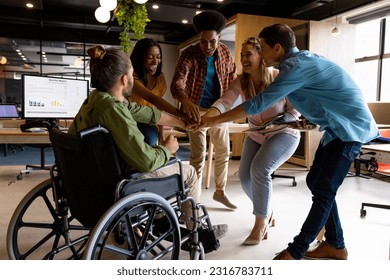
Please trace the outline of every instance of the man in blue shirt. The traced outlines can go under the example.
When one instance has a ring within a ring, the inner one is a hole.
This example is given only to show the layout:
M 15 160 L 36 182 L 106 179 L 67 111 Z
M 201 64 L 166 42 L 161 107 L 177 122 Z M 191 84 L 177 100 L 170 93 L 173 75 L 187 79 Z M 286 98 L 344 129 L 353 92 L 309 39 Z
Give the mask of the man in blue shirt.
M 262 53 L 268 67 L 279 65 L 279 74 L 271 85 L 261 93 L 232 110 L 218 116 L 202 119 L 201 127 L 214 125 L 220 123 L 242 118 L 260 113 L 282 98 L 287 97 L 294 107 L 308 120 L 320 126 L 320 131 L 325 131 L 316 153 L 315 158 L 306 179 L 307 184 L 312 194 L 312 205 L 307 217 L 301 228 L 300 232 L 288 246 L 288 248 L 279 253 L 274 259 L 289 260 L 306 258 L 311 259 L 347 259 L 348 253 L 345 247 L 343 234 L 336 203 L 336 193 L 348 172 L 351 164 L 359 153 L 362 145 L 379 136 L 378 129 L 357 85 L 345 70 L 330 60 L 305 50 L 299 51 L 296 45 L 295 36 L 291 28 L 283 24 L 277 24 L 264 28 L 259 34 Z M 315 249 L 308 251 L 309 247 L 323 227 L 325 227 L 325 240 Z

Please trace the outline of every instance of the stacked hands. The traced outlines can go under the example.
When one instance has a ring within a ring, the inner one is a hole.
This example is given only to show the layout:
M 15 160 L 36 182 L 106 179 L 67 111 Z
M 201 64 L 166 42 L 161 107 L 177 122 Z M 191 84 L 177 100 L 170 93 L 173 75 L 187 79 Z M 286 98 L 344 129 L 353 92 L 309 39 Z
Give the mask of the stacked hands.
M 201 108 L 193 104 L 190 108 L 183 106 L 182 111 L 184 116 L 182 120 L 184 123 L 186 130 L 195 131 L 201 128 L 210 127 L 216 125 L 218 118 L 210 113 L 211 112 L 206 109 Z M 291 114 L 287 112 L 279 116 L 269 123 L 269 125 L 274 126 L 283 126 L 301 130 L 311 130 L 316 128 L 316 124 L 312 123 L 303 117 L 297 119 Z
M 191 103 L 190 109 L 188 109 L 188 107 L 183 106 L 181 110 L 184 114 L 182 114 L 186 117 L 182 118 L 183 123 L 184 121 L 185 129 L 191 131 L 195 131 L 202 128 L 209 127 L 210 127 L 214 125 L 213 120 L 214 122 L 214 118 L 206 112 L 208 112 L 208 110 L 200 107 Z
M 196 105 L 190 102 L 190 104 L 183 105 L 181 109 L 181 121 L 184 123 L 182 128 L 188 131 L 195 131 L 199 129 L 213 126 L 217 124 L 218 117 L 214 116 L 211 112 Z M 303 130 L 311 130 L 316 128 L 317 126 L 304 118 L 296 119 L 289 113 L 285 113 L 285 114 L 272 121 L 271 125 L 274 126 L 275 125 L 289 127 L 296 129 Z M 172 154 L 176 153 L 179 147 L 178 141 L 173 135 L 169 135 L 161 144 L 167 148 Z
M 181 111 L 180 118 L 183 123 L 181 128 L 182 128 L 188 131 L 195 131 L 201 128 L 213 126 L 213 118 L 211 117 L 202 116 L 200 115 L 208 110 L 199 107 L 191 103 L 192 106 L 182 106 Z M 176 137 L 170 133 L 160 144 L 169 150 L 171 154 L 175 154 L 179 148 L 179 144 Z

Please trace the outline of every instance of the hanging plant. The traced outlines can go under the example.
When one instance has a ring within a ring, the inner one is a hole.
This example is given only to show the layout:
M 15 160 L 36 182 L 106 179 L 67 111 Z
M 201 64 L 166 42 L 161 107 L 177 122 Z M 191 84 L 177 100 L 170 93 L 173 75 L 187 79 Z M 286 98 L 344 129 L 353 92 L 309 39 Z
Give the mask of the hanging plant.
M 134 34 L 133 39 L 138 40 L 144 38 L 144 33 L 147 23 L 150 22 L 145 4 L 139 4 L 134 2 L 134 0 L 122 0 L 114 13 L 119 25 L 123 27 L 123 30 L 120 34 L 120 44 L 123 48 L 125 52 L 129 53 L 133 47 L 129 33 L 133 32 Z

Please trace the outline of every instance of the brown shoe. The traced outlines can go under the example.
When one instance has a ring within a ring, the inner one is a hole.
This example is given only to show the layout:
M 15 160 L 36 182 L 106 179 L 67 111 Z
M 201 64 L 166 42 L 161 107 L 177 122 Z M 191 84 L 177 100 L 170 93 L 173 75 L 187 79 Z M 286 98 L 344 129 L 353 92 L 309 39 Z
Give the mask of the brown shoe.
M 304 257 L 304 259 L 331 260 L 347 260 L 348 254 L 348 252 L 346 248 L 338 249 L 332 246 L 327 242 L 326 241 L 322 241 L 317 247 L 311 250 L 307 251 Z
M 294 258 L 287 249 L 286 249 L 282 251 L 276 255 L 273 259 L 274 260 L 298 260 Z
M 269 226 L 270 227 L 274 227 L 275 225 L 275 219 L 273 215 L 273 211 L 271 211 L 271 212 L 267 217 L 268 222 L 265 226 L 265 227 L 260 230 L 260 233 L 259 238 L 254 238 L 249 235 L 242 244 L 242 245 L 246 246 L 257 245 L 264 239 L 264 240 L 268 239 Z
M 214 200 L 223 204 L 228 208 L 232 209 L 236 209 L 238 207 L 235 205 L 231 202 L 226 194 L 223 196 L 218 195 L 215 191 L 213 195 L 213 200 Z

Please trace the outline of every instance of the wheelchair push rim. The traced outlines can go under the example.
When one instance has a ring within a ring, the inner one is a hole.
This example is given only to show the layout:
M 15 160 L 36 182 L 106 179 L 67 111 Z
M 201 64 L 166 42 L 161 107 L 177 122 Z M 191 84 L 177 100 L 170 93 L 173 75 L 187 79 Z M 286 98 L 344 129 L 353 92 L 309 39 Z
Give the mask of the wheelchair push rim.
M 177 215 L 172 207 L 167 201 L 157 194 L 148 192 L 139 192 L 124 197 L 116 202 L 112 207 L 106 211 L 93 230 L 87 243 L 84 253 L 84 259 L 114 259 L 137 260 L 179 259 L 181 239 Z M 156 220 L 164 216 L 165 225 L 163 232 L 156 232 L 155 228 Z M 116 237 L 119 230 L 120 241 Z

